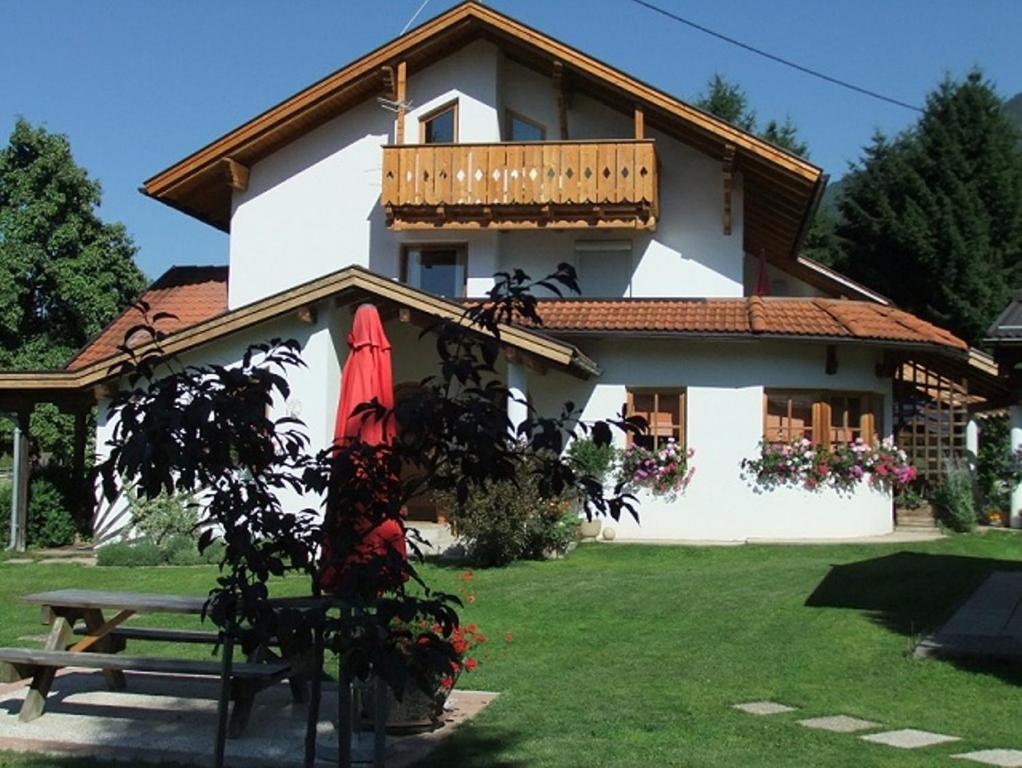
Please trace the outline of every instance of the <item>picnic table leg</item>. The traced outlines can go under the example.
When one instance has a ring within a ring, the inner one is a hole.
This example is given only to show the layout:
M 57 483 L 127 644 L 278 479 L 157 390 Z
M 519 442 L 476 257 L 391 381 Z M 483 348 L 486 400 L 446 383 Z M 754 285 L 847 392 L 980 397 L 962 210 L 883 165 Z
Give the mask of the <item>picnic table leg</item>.
M 56 669 L 52 667 L 36 667 L 31 684 L 19 712 L 19 721 L 28 722 L 37 718 L 44 713 L 46 698 L 55 676 Z M 58 615 L 52 621 L 50 632 L 44 647 L 48 650 L 58 650 L 62 651 L 70 644 L 73 634 L 73 624 L 66 617 Z
M 228 737 L 233 739 L 240 738 L 245 732 L 254 704 L 255 697 L 260 685 L 256 681 L 241 679 L 236 679 L 233 684 L 234 707 L 232 711 L 228 728 Z
M 96 634 L 101 631 L 106 623 L 100 610 L 91 609 L 83 611 L 83 616 L 89 634 Z M 109 636 L 105 636 L 90 645 L 97 652 L 116 653 L 124 649 L 125 645 L 122 639 L 119 643 Z M 123 690 L 126 686 L 124 671 L 116 670 L 102 670 L 109 689 L 113 691 Z
M 314 768 L 316 755 L 316 741 L 318 733 L 318 726 L 321 695 L 322 670 L 324 653 L 323 646 L 323 627 L 316 627 L 314 634 L 314 642 L 311 675 L 311 688 L 308 706 L 308 714 L 305 744 L 305 753 L 304 768 Z

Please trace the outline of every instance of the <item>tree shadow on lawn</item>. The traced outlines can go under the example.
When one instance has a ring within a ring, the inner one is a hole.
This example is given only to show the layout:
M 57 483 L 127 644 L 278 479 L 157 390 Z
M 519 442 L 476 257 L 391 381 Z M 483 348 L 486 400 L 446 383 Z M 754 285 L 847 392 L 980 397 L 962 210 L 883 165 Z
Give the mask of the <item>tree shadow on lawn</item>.
M 414 764 L 414 768 L 448 768 L 453 765 L 459 768 L 523 768 L 529 764 L 525 761 L 494 757 L 513 746 L 521 740 L 519 734 L 503 728 L 465 724 L 458 729 L 427 756 Z
M 919 637 L 934 631 L 954 614 L 958 607 L 995 571 L 1022 571 L 1022 562 L 1000 559 L 904 552 L 847 564 L 834 565 L 804 603 L 809 607 L 851 608 L 866 612 L 875 623 L 907 637 Z M 962 669 L 994 675 L 1016 685 L 1022 684 L 1022 665 L 1005 662 L 956 659 L 951 662 Z

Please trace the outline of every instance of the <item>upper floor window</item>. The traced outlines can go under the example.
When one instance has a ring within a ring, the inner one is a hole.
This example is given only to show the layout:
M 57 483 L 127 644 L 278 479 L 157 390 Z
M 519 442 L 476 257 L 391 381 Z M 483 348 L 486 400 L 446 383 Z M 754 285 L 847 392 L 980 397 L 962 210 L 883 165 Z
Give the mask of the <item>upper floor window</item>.
M 764 439 L 769 442 L 790 442 L 805 438 L 822 445 L 849 444 L 860 438 L 868 443 L 876 434 L 880 420 L 882 397 L 871 393 L 818 392 L 801 390 L 768 390 L 764 394 Z
M 466 289 L 466 253 L 464 247 L 445 244 L 435 245 L 412 246 L 405 249 L 403 261 L 403 280 L 413 287 L 438 295 L 452 298 L 464 296 Z
M 507 140 L 515 142 L 542 141 L 546 139 L 546 129 L 542 124 L 511 110 L 506 110 L 506 128 Z
M 664 447 L 669 440 L 675 441 L 683 449 L 686 443 L 685 419 L 686 415 L 685 390 L 677 388 L 665 389 L 629 388 L 627 392 L 626 415 L 631 416 L 640 416 L 648 423 L 646 434 L 629 436 L 629 443 L 654 451 Z
M 458 113 L 458 103 L 455 101 L 434 110 L 420 118 L 420 142 L 425 144 L 454 143 L 458 140 L 457 135 Z

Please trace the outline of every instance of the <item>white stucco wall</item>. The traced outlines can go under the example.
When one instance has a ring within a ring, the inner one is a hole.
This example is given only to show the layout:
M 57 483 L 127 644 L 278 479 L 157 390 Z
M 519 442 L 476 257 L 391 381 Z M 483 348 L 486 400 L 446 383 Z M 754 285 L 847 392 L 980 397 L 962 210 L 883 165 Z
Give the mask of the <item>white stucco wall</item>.
M 394 116 L 373 98 L 252 165 L 247 191 L 234 193 L 230 245 L 229 306 L 233 309 L 355 263 L 390 277 L 400 277 L 402 245 L 438 242 L 466 245 L 468 256 L 468 295 L 483 295 L 492 285 L 493 271 L 523 267 L 535 276 L 549 272 L 559 261 L 574 262 L 574 241 L 594 238 L 627 239 L 632 243 L 632 260 L 622 265 L 621 296 L 739 296 L 743 294 L 742 187 L 740 176 L 733 196 L 734 224 L 731 236 L 722 234 L 722 182 L 720 162 L 654 131 L 660 162 L 660 218 L 656 232 L 614 231 L 435 231 L 393 232 L 387 228 L 380 202 L 382 146 L 394 140 Z M 494 44 L 480 40 L 408 78 L 405 142 L 419 141 L 419 117 L 456 99 L 460 142 L 500 142 L 508 107 L 543 123 L 550 139 L 559 138 L 555 93 L 551 79 L 506 59 Z M 571 139 L 631 138 L 635 133 L 632 118 L 578 93 L 567 111 Z
M 346 337 L 352 314 L 344 309 L 332 309 L 328 302 L 323 302 L 318 308 L 316 323 L 306 325 L 291 316 L 257 326 L 246 331 L 181 356 L 181 363 L 187 365 L 239 365 L 247 347 L 273 338 L 296 339 L 301 345 L 301 357 L 307 366 L 290 369 L 287 374 L 292 393 L 286 401 L 275 401 L 271 410 L 272 419 L 291 416 L 303 419 L 312 451 L 326 447 L 332 439 L 340 379 L 340 363 L 346 353 Z M 101 543 L 131 523 L 124 498 L 111 504 L 105 500 L 100 501 L 94 520 L 94 536 Z M 108 418 L 108 401 L 103 401 L 97 406 L 96 453 L 98 462 L 108 455 L 108 442 L 113 435 L 117 421 Z M 317 498 L 301 498 L 286 490 L 280 496 L 287 509 L 295 511 L 308 507 L 318 508 L 321 500 Z
M 551 370 L 543 377 L 530 373 L 529 391 L 538 410 L 554 413 L 569 398 L 582 407 L 582 419 L 588 421 L 620 414 L 628 387 L 687 387 L 687 444 L 696 451 L 693 461 L 696 471 L 689 487 L 675 499 L 640 492 L 639 520 L 607 521 L 623 540 L 685 540 L 730 541 L 754 539 L 827 539 L 878 535 L 892 531 L 891 497 L 862 485 L 853 494 L 841 495 L 830 489 L 812 492 L 797 488 L 763 489 L 740 478 L 741 460 L 756 456 L 762 435 L 764 387 L 868 391 L 884 396 L 883 430 L 891 430 L 891 380 L 877 378 L 874 370 L 880 354 L 864 349 L 838 348 L 839 372 L 831 376 L 824 373 L 825 347 L 816 343 L 631 341 L 625 344 L 607 340 L 584 346 L 600 363 L 604 373 L 595 380 L 584 382 Z
M 383 145 L 393 141 L 395 118 L 373 98 L 295 141 L 251 167 L 248 189 L 233 196 L 230 247 L 229 307 L 236 308 L 352 264 L 362 265 L 388 277 L 399 277 L 401 244 L 436 240 L 468 244 L 470 277 L 485 268 L 489 277 L 494 268 L 496 233 L 396 233 L 387 229 L 380 201 Z M 498 51 L 491 43 L 479 41 L 409 78 L 406 143 L 418 142 L 420 115 L 457 98 L 459 107 L 459 137 L 461 141 L 499 141 L 499 127 L 496 92 Z

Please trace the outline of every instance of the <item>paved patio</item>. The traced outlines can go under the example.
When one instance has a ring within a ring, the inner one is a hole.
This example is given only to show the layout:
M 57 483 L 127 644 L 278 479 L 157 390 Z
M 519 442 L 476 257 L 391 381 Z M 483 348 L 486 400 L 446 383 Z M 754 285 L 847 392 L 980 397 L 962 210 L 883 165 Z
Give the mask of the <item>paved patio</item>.
M 1001 572 L 993 573 L 976 589 L 939 630 L 919 643 L 915 651 L 916 657 L 959 658 L 1016 661 L 1022 658 L 1022 572 Z
M 121 692 L 107 691 L 102 673 L 89 670 L 69 670 L 56 678 L 44 716 L 29 723 L 18 722 L 17 713 L 26 689 L 23 683 L 0 686 L 0 750 L 107 758 L 142 763 L 178 762 L 197 766 L 210 765 L 216 720 L 218 680 L 128 672 L 128 690 Z M 302 766 L 306 715 L 305 706 L 292 704 L 288 687 L 284 682 L 258 696 L 247 733 L 240 739 L 227 741 L 227 763 L 231 766 L 289 768 Z M 402 768 L 419 760 L 463 722 L 479 713 L 497 694 L 456 690 L 449 702 L 449 711 L 442 727 L 427 734 L 388 738 L 388 768 Z M 319 758 L 336 755 L 336 732 L 328 717 L 336 711 L 336 686 L 324 686 L 319 730 Z M 356 758 L 371 759 L 372 733 L 367 731 L 355 744 Z M 317 764 L 328 765 L 328 760 L 320 759 Z

